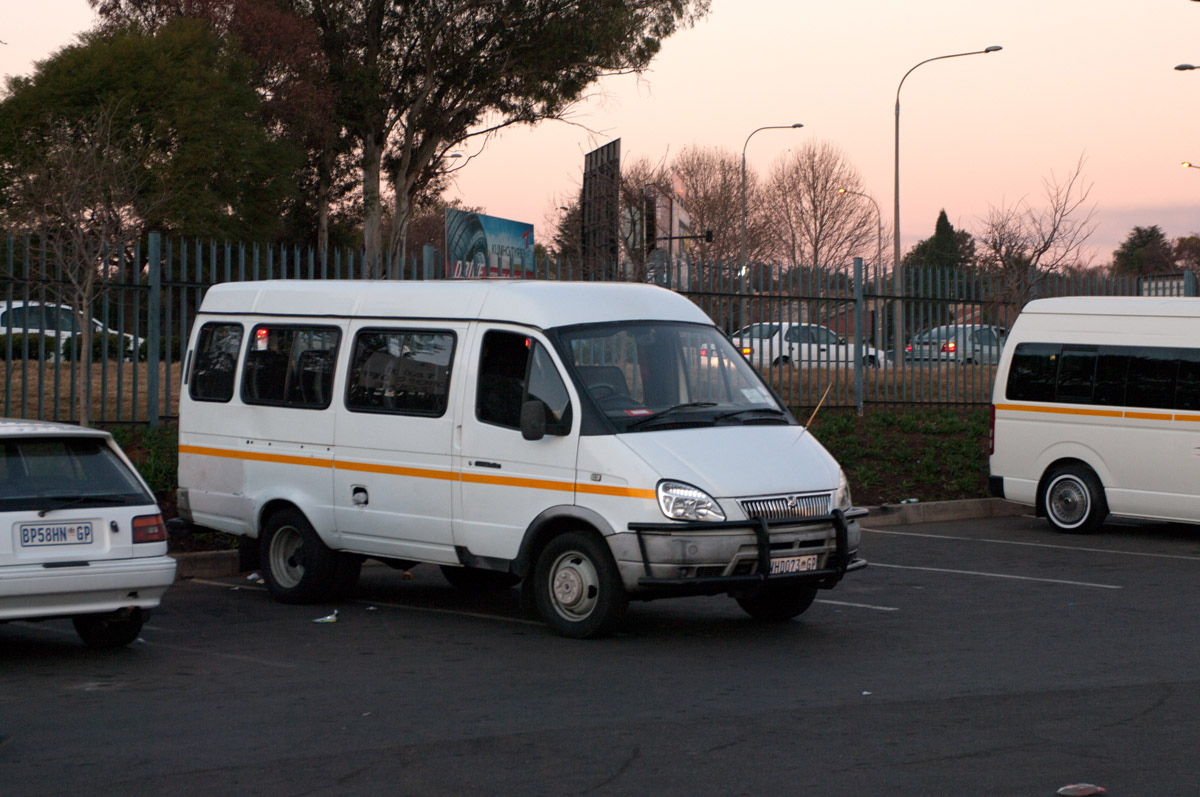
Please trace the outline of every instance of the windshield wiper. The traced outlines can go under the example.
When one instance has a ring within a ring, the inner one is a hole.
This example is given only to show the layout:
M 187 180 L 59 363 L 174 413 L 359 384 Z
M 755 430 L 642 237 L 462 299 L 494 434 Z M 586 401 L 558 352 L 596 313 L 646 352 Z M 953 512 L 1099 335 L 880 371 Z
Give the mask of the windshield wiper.
M 665 409 L 651 415 L 639 419 L 629 424 L 625 430 L 631 430 L 674 413 L 685 409 L 698 408 L 717 406 L 717 402 L 705 401 L 697 401 L 678 404 Z
M 781 420 L 786 423 L 787 414 L 778 409 L 767 407 L 759 407 L 755 408 L 750 408 L 728 412 L 716 415 L 712 420 L 717 421 L 737 416 L 748 413 L 767 413 Z

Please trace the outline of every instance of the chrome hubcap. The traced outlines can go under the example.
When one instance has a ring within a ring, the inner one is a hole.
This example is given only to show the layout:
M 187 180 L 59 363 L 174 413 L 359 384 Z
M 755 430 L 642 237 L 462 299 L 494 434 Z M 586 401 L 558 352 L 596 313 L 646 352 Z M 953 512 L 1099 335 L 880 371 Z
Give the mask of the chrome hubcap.
M 283 527 L 274 534 L 270 546 L 269 564 L 276 583 L 285 588 L 293 588 L 299 584 L 304 575 L 303 552 L 303 540 L 298 531 L 292 527 Z
M 1088 511 L 1089 497 L 1085 486 L 1079 482 L 1069 477 L 1063 477 L 1051 485 L 1050 492 L 1049 508 L 1054 517 L 1060 524 L 1068 527 L 1078 525 L 1085 517 Z

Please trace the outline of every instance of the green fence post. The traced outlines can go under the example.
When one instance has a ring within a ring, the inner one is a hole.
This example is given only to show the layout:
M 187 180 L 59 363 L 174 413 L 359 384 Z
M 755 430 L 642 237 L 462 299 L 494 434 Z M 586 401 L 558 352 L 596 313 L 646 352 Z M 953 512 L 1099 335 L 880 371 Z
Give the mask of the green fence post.
M 864 336 L 863 329 L 865 321 L 863 287 L 863 259 L 856 256 L 853 260 L 854 280 L 853 292 L 854 310 L 854 363 L 854 394 L 856 409 L 859 416 L 863 416 L 864 406 L 865 378 Z
M 149 290 L 148 303 L 147 356 L 147 408 L 150 428 L 157 428 L 160 420 L 159 405 L 159 373 L 161 322 L 161 233 L 151 231 L 148 238 L 148 261 L 147 265 Z

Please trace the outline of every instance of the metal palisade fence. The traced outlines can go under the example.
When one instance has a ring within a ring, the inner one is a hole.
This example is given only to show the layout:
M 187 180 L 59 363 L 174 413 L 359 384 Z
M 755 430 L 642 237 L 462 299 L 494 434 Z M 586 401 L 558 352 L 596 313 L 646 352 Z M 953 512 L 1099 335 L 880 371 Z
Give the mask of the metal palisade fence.
M 796 409 L 914 405 L 986 406 L 990 401 L 994 372 L 1007 331 L 1028 299 L 1070 295 L 1198 295 L 1194 274 L 1119 279 L 1094 275 L 1025 275 L 1021 278 L 962 271 L 906 268 L 901 297 L 890 277 L 856 259 L 845 267 L 791 268 L 768 264 L 750 265 L 681 263 L 635 274 L 551 261 L 538 262 L 525 279 L 653 281 L 689 297 L 715 321 L 788 405 Z M 6 238 L 0 253 L 0 357 L 4 358 L 3 416 L 77 422 L 80 393 L 89 394 L 92 424 L 156 424 L 176 417 L 184 349 L 206 288 L 219 282 L 272 279 L 432 279 L 440 276 L 431 258 L 367 264 L 357 252 L 339 250 L 321 258 L 312 248 L 204 242 L 151 235 L 141 244 L 107 259 L 88 314 L 71 311 L 72 277 L 33 236 Z M 81 324 L 92 327 L 91 351 L 81 350 Z

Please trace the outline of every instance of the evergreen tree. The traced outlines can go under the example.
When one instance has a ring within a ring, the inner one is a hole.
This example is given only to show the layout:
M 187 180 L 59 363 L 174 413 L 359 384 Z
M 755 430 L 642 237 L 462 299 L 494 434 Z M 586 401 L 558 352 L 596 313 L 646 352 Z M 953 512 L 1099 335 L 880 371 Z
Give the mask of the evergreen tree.
M 940 211 L 935 226 L 934 235 L 917 243 L 901 260 L 905 269 L 916 268 L 932 268 L 956 270 L 970 269 L 973 265 L 975 258 L 975 243 L 971 234 L 964 230 L 955 230 L 949 221 L 944 209 Z
M 1112 271 L 1114 275 L 1146 275 L 1172 273 L 1177 270 L 1172 247 L 1160 227 L 1154 225 L 1149 227 L 1134 227 L 1122 244 L 1114 253 Z

